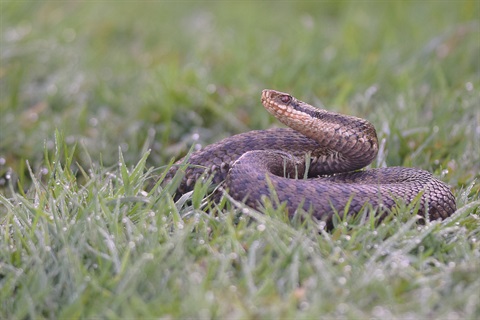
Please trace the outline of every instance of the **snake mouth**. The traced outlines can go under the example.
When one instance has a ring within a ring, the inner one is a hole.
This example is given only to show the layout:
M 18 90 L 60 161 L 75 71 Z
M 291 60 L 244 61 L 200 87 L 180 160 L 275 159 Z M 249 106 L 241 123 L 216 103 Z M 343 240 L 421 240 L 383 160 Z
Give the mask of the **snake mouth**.
M 271 96 L 272 90 L 264 89 L 262 92 L 261 98 L 261 102 L 266 109 L 267 107 L 267 110 L 270 110 L 275 107 L 274 106 L 272 99 L 271 101 Z
M 261 99 L 262 104 L 266 107 L 271 105 L 272 104 L 271 97 L 272 90 L 266 89 L 265 88 L 262 92 Z

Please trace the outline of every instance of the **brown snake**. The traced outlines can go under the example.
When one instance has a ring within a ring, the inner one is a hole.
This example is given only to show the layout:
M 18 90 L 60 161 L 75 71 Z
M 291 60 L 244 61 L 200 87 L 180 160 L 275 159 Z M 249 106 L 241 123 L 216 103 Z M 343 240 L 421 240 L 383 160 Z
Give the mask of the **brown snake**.
M 225 188 L 233 198 L 257 209 L 262 208 L 262 196 L 271 196 L 274 189 L 280 203 L 286 202 L 286 209 L 291 216 L 301 207 L 319 219 L 330 220 L 334 212 L 342 214 L 348 209 L 348 213 L 358 213 L 367 202 L 374 207 L 393 208 L 400 202 L 408 204 L 420 197 L 418 204 L 418 214 L 424 216 L 427 211 L 430 219 L 446 218 L 456 210 L 455 198 L 447 185 L 436 179 L 427 171 L 411 168 L 395 167 L 381 168 L 358 171 L 370 163 L 376 157 L 378 150 L 378 143 L 375 129 L 371 123 L 363 119 L 318 109 L 287 94 L 272 90 L 263 90 L 261 100 L 264 107 L 279 120 L 290 128 L 280 128 L 247 132 L 230 137 L 191 154 L 187 163 L 194 165 L 187 168 L 175 195 L 176 199 L 193 189 L 196 180 L 206 172 L 213 175 L 213 183 L 218 184 L 225 180 Z M 177 171 L 179 166 L 173 166 L 167 174 L 165 181 L 170 181 Z M 306 175 L 309 179 L 302 179 Z

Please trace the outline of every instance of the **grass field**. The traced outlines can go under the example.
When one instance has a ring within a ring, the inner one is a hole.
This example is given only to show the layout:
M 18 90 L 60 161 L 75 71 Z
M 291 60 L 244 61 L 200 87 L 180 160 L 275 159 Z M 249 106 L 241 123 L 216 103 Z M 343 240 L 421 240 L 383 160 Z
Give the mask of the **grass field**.
M 478 1 L 341 1 L 215 2 L 0 1 L 0 319 L 73 318 L 215 318 L 478 319 L 480 315 L 480 5 Z M 289 92 L 301 100 L 339 112 L 366 118 L 376 126 L 383 148 L 372 167 L 401 165 L 429 170 L 452 187 L 459 209 L 450 219 L 419 225 L 406 207 L 377 226 L 367 210 L 358 218 L 340 222 L 332 232 L 325 232 L 315 220 L 290 221 L 280 209 L 257 212 L 227 199 L 216 206 L 207 203 L 207 186 L 199 185 L 186 201 L 173 202 L 168 188 L 146 192 L 144 188 L 153 178 L 160 176 L 173 158 L 185 155 L 192 145 L 205 145 L 239 132 L 280 125 L 260 106 L 260 92 L 264 87 Z

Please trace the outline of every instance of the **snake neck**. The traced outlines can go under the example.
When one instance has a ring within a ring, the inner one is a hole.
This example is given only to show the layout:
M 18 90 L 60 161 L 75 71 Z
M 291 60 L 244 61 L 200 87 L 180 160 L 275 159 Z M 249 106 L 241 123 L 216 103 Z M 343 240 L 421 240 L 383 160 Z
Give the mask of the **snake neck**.
M 262 103 L 268 112 L 275 116 L 279 121 L 293 129 L 314 140 L 319 143 L 322 147 L 332 150 L 342 158 L 351 160 L 356 166 L 363 167 L 371 163 L 378 153 L 378 141 L 375 128 L 371 123 L 364 119 L 354 117 L 316 108 L 285 93 L 272 90 L 264 90 L 262 93 Z

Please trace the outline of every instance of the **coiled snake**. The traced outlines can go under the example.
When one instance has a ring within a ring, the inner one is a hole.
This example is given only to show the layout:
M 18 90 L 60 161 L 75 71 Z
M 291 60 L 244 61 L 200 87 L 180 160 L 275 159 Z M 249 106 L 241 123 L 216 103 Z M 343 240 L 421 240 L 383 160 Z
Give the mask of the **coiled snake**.
M 381 168 L 358 171 L 370 163 L 376 157 L 378 150 L 378 143 L 375 129 L 372 124 L 363 119 L 318 109 L 287 94 L 272 90 L 263 90 L 261 100 L 264 107 L 280 121 L 291 128 L 279 128 L 246 132 L 230 137 L 191 154 L 187 162 L 193 165 L 187 168 L 176 192 L 176 199 L 193 188 L 196 180 L 206 172 L 213 175 L 213 183 L 218 184 L 225 180 L 225 188 L 233 198 L 257 209 L 262 207 L 262 196 L 270 196 L 275 193 L 280 203 L 284 202 L 289 215 L 293 215 L 297 209 L 301 207 L 319 219 L 330 220 L 335 211 L 342 215 L 347 208 L 349 213 L 358 213 L 367 202 L 374 207 L 393 208 L 401 201 L 407 204 L 418 199 L 418 214 L 424 216 L 427 212 L 430 219 L 446 218 L 456 210 L 455 198 L 447 185 L 436 179 L 427 171 L 411 168 L 395 167 Z M 167 174 L 165 181 L 171 180 L 179 166 L 173 166 Z

